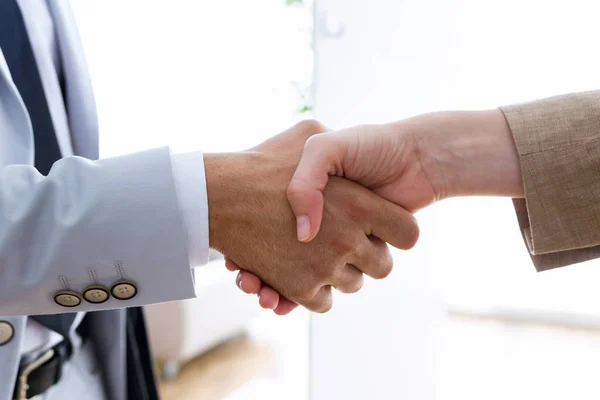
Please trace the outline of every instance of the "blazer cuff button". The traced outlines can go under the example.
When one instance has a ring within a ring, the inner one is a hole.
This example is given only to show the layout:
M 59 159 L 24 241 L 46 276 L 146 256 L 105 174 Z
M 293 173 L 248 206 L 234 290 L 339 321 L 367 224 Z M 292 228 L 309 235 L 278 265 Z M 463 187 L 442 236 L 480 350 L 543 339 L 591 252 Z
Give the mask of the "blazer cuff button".
M 93 285 L 95 286 L 90 286 L 85 289 L 83 293 L 83 298 L 88 302 L 94 304 L 100 304 L 106 302 L 109 298 L 110 294 L 108 289 L 103 286 L 97 285 Z
M 131 299 L 136 296 L 137 292 L 137 287 L 135 283 L 131 281 L 127 280 L 122 280 L 115 282 L 111 288 L 111 293 L 113 297 L 119 300 L 127 300 Z
M 81 304 L 81 296 L 77 292 L 65 290 L 64 291 L 60 291 L 56 293 L 54 297 L 54 301 L 59 305 L 65 307 L 75 307 Z
M 14 336 L 14 329 L 11 323 L 7 321 L 0 321 L 0 346 L 4 345 L 10 342 Z

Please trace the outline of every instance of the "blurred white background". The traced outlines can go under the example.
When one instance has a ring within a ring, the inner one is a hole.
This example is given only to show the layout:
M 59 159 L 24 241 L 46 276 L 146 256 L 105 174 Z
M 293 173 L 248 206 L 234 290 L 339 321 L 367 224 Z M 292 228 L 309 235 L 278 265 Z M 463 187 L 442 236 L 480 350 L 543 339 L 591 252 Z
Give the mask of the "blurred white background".
M 296 111 L 300 106 L 297 89 L 290 82 L 297 81 L 302 85 L 309 84 L 312 71 L 311 27 L 312 17 L 310 9 L 304 6 L 287 6 L 285 0 L 242 1 L 138 0 L 93 2 L 85 0 L 74 0 L 73 4 L 86 50 L 98 103 L 101 125 L 101 150 L 104 157 L 168 144 L 176 151 L 201 150 L 205 152 L 232 151 L 248 148 L 286 128 L 299 117 Z
M 600 399 L 595 372 L 600 369 L 600 290 L 600 265 L 597 261 L 536 275 L 522 240 L 510 199 L 471 198 L 447 200 L 418 214 L 422 234 L 420 242 L 411 253 L 396 252 L 396 270 L 383 282 L 370 282 L 356 296 L 338 296 L 332 314 L 313 317 L 312 335 L 311 399 L 489 399 Z M 481 109 L 575 91 L 599 89 L 600 85 L 600 54 L 595 50 L 600 33 L 597 21 L 600 3 L 590 0 L 552 1 L 534 0 L 318 0 L 316 10 L 315 116 L 327 125 L 338 127 L 363 123 L 387 122 L 426 112 L 447 109 Z
M 307 313 L 299 312 L 287 319 L 261 318 L 251 330 L 280 350 L 278 375 L 261 379 L 233 394 L 230 399 L 307 399 L 310 391 L 311 400 L 340 399 L 531 399 L 600 398 L 595 372 L 600 369 L 600 271 L 598 261 L 536 275 L 523 245 L 509 199 L 472 199 L 449 200 L 419 214 L 423 239 L 412 253 L 396 253 L 396 270 L 386 282 L 367 282 L 365 290 L 355 296 L 337 296 L 333 313 L 312 318 L 310 386 L 308 380 Z M 306 116 L 296 111 L 312 101 L 301 99 L 292 81 L 298 81 L 302 93 L 312 83 L 313 67 L 311 5 L 286 7 L 285 0 L 173 1 L 107 0 L 100 2 L 73 0 L 93 77 L 100 115 L 102 156 L 110 156 L 168 144 L 176 151 L 233 151 L 248 148 Z M 597 51 L 599 3 L 592 0 L 555 1 L 531 0 L 317 0 L 315 11 L 315 116 L 334 128 L 360 123 L 384 122 L 439 109 L 491 107 L 550 95 L 600 88 L 600 56 Z

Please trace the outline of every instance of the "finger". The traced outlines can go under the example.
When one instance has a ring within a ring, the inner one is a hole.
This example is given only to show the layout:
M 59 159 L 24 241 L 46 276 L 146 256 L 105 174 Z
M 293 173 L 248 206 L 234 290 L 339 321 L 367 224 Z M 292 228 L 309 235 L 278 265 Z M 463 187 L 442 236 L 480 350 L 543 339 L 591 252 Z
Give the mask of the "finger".
M 356 293 L 362 288 L 364 281 L 363 273 L 352 264 L 346 264 L 339 277 L 336 282 L 332 282 L 332 286 L 342 293 Z
M 240 269 L 240 267 L 230 259 L 229 258 L 225 258 L 225 265 L 228 270 L 234 272 L 232 271 L 236 271 Z
M 366 239 L 363 245 L 360 246 L 355 254 L 350 259 L 362 272 L 375 279 L 382 279 L 388 276 L 391 272 L 393 268 L 393 259 L 386 243 L 382 240 L 374 236 L 372 236 L 364 239 Z
M 411 249 L 416 243 L 419 237 L 419 228 L 415 217 L 409 212 L 397 205 L 385 200 L 373 193 L 369 191 L 367 200 L 368 208 L 367 215 L 371 216 L 367 221 L 367 233 L 371 234 L 379 238 L 397 248 L 405 250 Z
M 261 289 L 262 285 L 261 280 L 255 275 L 247 271 L 241 270 L 238 274 L 236 281 L 239 288 L 244 292 L 248 294 L 258 294 Z
M 291 143 L 297 144 L 301 147 L 309 137 L 329 131 L 331 130 L 316 120 L 307 119 L 309 120 L 302 120 L 291 127 L 275 136 L 268 139 L 252 149 L 253 150 L 259 149 L 263 150 L 278 150 L 285 146 L 284 150 L 288 150 Z
M 332 308 L 333 302 L 333 298 L 332 293 L 331 286 L 323 286 L 311 300 L 300 303 L 305 307 L 313 312 L 322 313 L 328 312 Z
M 282 316 L 288 314 L 292 311 L 297 308 L 298 304 L 295 303 L 280 295 L 279 299 L 279 303 L 278 305 L 274 310 L 275 314 Z
M 345 152 L 345 142 L 329 132 L 309 138 L 306 142 L 301 160 L 298 165 L 287 190 L 287 196 L 293 211 L 297 219 L 297 232 L 298 240 L 305 242 L 311 241 L 317 234 L 321 225 L 323 210 L 323 191 L 327 184 L 330 175 L 343 175 L 343 156 Z
M 268 286 L 265 285 L 264 284 L 260 290 L 259 297 L 259 303 L 263 308 L 267 309 L 271 309 L 273 310 L 277 308 L 279 301 L 280 296 L 275 290 Z

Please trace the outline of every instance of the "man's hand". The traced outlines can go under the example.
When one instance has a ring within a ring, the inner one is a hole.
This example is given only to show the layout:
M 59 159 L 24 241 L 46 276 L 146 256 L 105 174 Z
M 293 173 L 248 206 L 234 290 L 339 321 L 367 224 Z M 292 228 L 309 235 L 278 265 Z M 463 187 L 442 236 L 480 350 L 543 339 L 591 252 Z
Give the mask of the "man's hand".
M 316 237 L 321 225 L 323 197 L 322 193 L 329 184 L 331 175 L 343 176 L 363 185 L 382 197 L 411 211 L 416 211 L 442 199 L 455 196 L 480 195 L 495 195 L 517 197 L 523 197 L 523 187 L 518 156 L 509 127 L 500 110 L 469 112 L 448 112 L 428 114 L 389 124 L 360 126 L 315 136 L 307 140 L 302 158 L 287 191 L 288 197 L 297 219 L 297 232 L 299 240 L 309 242 Z M 262 285 L 257 277 L 246 271 L 241 271 L 239 278 L 246 284 L 241 288 L 246 292 L 254 292 Z M 261 300 L 268 304 L 277 301 L 277 294 L 263 287 Z M 227 268 L 234 270 L 240 268 L 230 261 Z
M 408 249 L 414 245 L 418 237 L 418 228 L 412 215 L 355 183 L 339 178 L 332 179 L 323 195 L 323 227 L 318 238 L 309 243 L 302 243 L 297 240 L 294 215 L 286 197 L 286 190 L 300 157 L 306 138 L 326 130 L 320 124 L 308 120 L 247 152 L 235 154 L 217 154 L 205 156 L 209 209 L 210 245 L 221 252 L 230 260 L 258 276 L 269 286 L 289 299 L 314 311 L 323 312 L 329 310 L 332 304 L 331 287 L 351 293 L 360 289 L 364 273 L 375 278 L 383 278 L 391 272 L 392 262 L 385 241 L 401 249 Z

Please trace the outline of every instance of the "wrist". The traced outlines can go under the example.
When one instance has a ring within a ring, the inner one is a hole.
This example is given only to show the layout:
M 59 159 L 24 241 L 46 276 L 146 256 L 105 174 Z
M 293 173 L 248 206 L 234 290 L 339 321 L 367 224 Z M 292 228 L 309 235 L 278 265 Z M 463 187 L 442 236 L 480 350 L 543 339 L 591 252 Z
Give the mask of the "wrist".
M 209 224 L 209 247 L 227 254 L 231 246 L 235 246 L 241 231 L 247 230 L 248 226 L 257 224 L 257 215 L 266 210 L 275 209 L 278 202 L 285 202 L 285 190 L 296 165 L 289 164 L 285 159 L 281 159 L 256 151 L 248 151 L 236 153 L 204 154 Z
M 223 247 L 227 242 L 227 227 L 230 227 L 233 219 L 232 215 L 240 204 L 244 194 L 238 192 L 244 188 L 238 182 L 244 170 L 243 166 L 245 162 L 246 156 L 244 153 L 221 153 L 217 154 L 204 154 L 206 182 L 209 226 L 209 247 L 223 252 Z
M 423 168 L 430 171 L 434 170 L 432 183 L 442 198 L 465 196 L 494 196 L 523 197 L 523 187 L 519 157 L 509 125 L 500 110 L 443 112 L 425 115 L 415 118 L 416 126 L 420 133 L 416 135 L 416 142 L 421 155 Z

